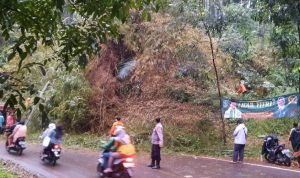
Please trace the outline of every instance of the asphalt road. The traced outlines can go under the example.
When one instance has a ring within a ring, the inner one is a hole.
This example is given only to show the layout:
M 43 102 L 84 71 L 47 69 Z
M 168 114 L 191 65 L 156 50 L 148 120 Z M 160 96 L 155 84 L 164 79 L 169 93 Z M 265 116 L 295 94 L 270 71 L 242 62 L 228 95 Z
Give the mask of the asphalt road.
M 230 163 L 230 161 L 212 158 L 187 156 L 180 155 L 176 156 L 164 155 L 161 164 L 162 168 L 159 170 L 153 170 L 145 166 L 149 163 L 149 155 L 138 155 L 136 159 L 136 165 L 134 178 L 222 178 L 256 178 L 260 177 L 269 178 L 277 178 L 288 177 L 295 178 L 300 177 L 300 169 L 294 169 L 281 166 L 275 166 L 271 164 L 260 163 L 258 164 L 254 163 L 234 164 Z M 18 164 L 25 169 L 43 178 L 96 178 L 96 168 L 98 156 L 99 153 L 88 150 L 75 150 L 63 149 L 62 156 L 55 167 L 41 161 L 39 157 L 39 149 L 38 145 L 29 145 L 22 156 L 18 156 L 14 154 L 8 154 L 4 147 L 4 143 L 0 142 L 0 158 L 6 160 L 10 160 Z

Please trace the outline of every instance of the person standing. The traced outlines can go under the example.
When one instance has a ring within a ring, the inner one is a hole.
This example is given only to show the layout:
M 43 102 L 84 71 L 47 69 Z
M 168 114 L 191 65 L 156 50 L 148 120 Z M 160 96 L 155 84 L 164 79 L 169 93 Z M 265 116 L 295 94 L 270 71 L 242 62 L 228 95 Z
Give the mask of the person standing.
M 4 133 L 3 132 L 4 116 L 3 117 L 2 112 L 0 112 L 0 134 Z
M 246 93 L 247 91 L 245 84 L 245 81 L 243 80 L 241 80 L 240 83 L 238 91 L 237 92 L 239 96 L 241 94 L 242 95 Z
M 290 133 L 289 140 L 290 141 L 294 152 L 294 156 L 296 157 L 298 162 L 298 166 L 300 167 L 300 128 L 298 127 L 298 123 L 294 123 Z
M 151 153 L 151 164 L 148 165 L 148 167 L 150 167 L 153 169 L 160 169 L 160 163 L 161 159 L 160 150 L 163 146 L 163 127 L 161 123 L 161 118 L 156 118 L 155 121 L 156 121 L 156 125 L 154 129 L 153 130 L 151 137 L 152 148 Z
M 6 119 L 6 127 L 10 127 L 15 124 L 15 120 L 12 113 L 9 113 Z
M 233 163 L 237 163 L 238 161 L 242 163 L 243 163 L 244 155 L 244 150 L 246 142 L 247 137 L 247 133 L 248 131 L 246 127 L 241 118 L 240 118 L 238 119 L 237 120 L 237 126 L 234 131 L 233 135 L 234 137 L 234 146 L 233 159 Z

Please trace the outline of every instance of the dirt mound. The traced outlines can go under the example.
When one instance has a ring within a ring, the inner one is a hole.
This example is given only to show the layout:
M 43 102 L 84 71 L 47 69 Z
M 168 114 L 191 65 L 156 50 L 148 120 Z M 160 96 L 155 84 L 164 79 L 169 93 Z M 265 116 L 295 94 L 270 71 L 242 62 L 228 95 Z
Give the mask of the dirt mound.
M 98 126 L 93 129 L 97 132 L 108 128 L 111 123 L 110 119 L 116 115 L 120 115 L 128 119 L 129 122 L 138 119 L 148 120 L 158 116 L 169 119 L 178 123 L 190 123 L 201 118 L 207 118 L 214 117 L 213 112 L 217 109 L 209 99 L 212 95 L 216 96 L 217 91 L 214 82 L 214 73 L 210 58 L 210 49 L 208 39 L 204 33 L 195 30 L 191 27 L 187 26 L 181 31 L 171 30 L 167 29 L 170 18 L 168 15 L 154 15 L 153 22 L 133 23 L 122 26 L 123 33 L 125 34 L 119 42 L 110 42 L 106 45 L 104 45 L 100 56 L 90 62 L 86 76 L 90 83 L 93 89 L 93 95 L 90 101 L 92 124 Z M 125 80 L 117 80 L 116 75 L 119 66 L 123 59 L 131 57 L 137 62 L 133 73 Z M 217 65 L 224 67 L 219 71 L 224 83 L 233 83 L 226 80 L 233 80 L 225 77 L 228 71 L 224 66 L 230 66 L 230 60 L 228 56 L 219 53 Z M 202 57 L 199 59 L 191 59 L 183 55 L 185 49 L 189 50 L 190 44 L 194 45 L 192 52 Z M 182 76 L 180 67 L 185 71 L 191 69 L 195 74 L 189 74 Z M 231 85 L 225 85 L 222 87 L 230 90 L 234 87 Z M 178 52 L 178 49 L 183 49 L 183 52 Z

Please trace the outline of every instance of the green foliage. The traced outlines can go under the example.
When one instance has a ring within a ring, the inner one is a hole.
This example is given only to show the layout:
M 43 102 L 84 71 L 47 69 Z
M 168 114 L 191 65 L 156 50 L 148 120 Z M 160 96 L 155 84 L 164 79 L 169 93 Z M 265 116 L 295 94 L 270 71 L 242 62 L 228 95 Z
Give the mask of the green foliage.
M 242 35 L 237 31 L 232 28 L 228 29 L 227 30 L 223 36 L 223 37 L 220 42 L 220 46 L 222 50 L 223 51 L 232 55 L 233 58 L 238 60 L 240 61 L 244 61 L 245 59 L 245 55 L 247 51 L 247 45 L 245 40 L 244 40 Z
M 273 22 L 275 26 L 272 40 L 280 49 L 277 54 L 281 57 L 288 57 L 294 59 L 299 59 L 300 57 L 300 20 L 299 22 L 300 14 L 300 2 L 292 0 L 287 1 L 283 0 L 278 0 L 276 1 L 270 1 L 265 3 L 261 8 L 262 11 L 269 11 L 270 18 L 272 22 Z M 298 65 L 294 67 L 295 69 Z
M 168 96 L 176 101 L 181 102 L 179 103 L 190 102 L 194 100 L 194 95 L 188 92 L 183 89 L 178 89 L 168 88 L 166 91 L 166 93 Z
M 147 19 L 150 18 L 149 11 L 153 10 L 157 11 L 167 1 L 163 0 L 141 0 L 119 1 L 115 0 L 111 1 L 93 0 L 89 1 L 61 0 L 54 1 L 50 0 L 39 1 L 33 0 L 20 1 L 16 0 L 2 0 L 0 3 L 0 32 L 2 36 L 0 46 L 4 38 L 7 45 L 0 49 L 1 55 L 1 64 L 14 61 L 15 65 L 8 73 L 6 79 L 1 72 L 1 88 L 6 94 L 1 99 L 6 100 L 10 94 L 7 105 L 14 107 L 21 104 L 24 100 L 18 100 L 21 102 L 15 102 L 14 98 L 18 97 L 22 98 L 23 93 L 35 94 L 36 90 L 35 86 L 24 84 L 24 77 L 23 68 L 32 73 L 33 66 L 38 66 L 41 75 L 46 75 L 45 65 L 51 61 L 61 61 L 69 71 L 79 66 L 84 67 L 88 61 L 100 52 L 100 44 L 106 42 L 107 39 L 118 36 L 118 26 L 125 21 L 133 9 L 137 10 L 144 14 L 147 13 Z M 29 61 L 28 57 L 35 53 L 42 46 L 51 47 L 53 50 L 52 54 L 44 58 L 37 63 L 36 61 Z
M 52 88 L 47 94 L 49 98 L 48 100 L 45 100 L 44 105 L 46 106 L 46 110 L 48 110 L 48 115 L 49 119 L 55 121 L 64 125 L 65 130 L 74 131 L 87 131 L 90 127 L 89 123 L 88 110 L 88 100 L 90 96 L 91 92 L 90 87 L 88 83 L 81 74 L 75 74 L 78 72 L 74 71 L 73 73 L 67 74 L 61 74 L 56 77 L 58 77 L 53 83 Z
M 299 119 L 291 119 L 287 118 L 285 119 L 271 119 L 263 120 L 261 121 L 252 119 L 248 119 L 245 124 L 246 124 L 249 131 L 249 134 L 253 136 L 264 136 L 270 133 L 273 133 L 279 135 L 279 136 L 288 135 L 293 124 L 295 122 L 299 123 L 300 121 Z
M 0 167 L 0 177 L 3 178 L 17 178 L 17 175 L 16 174 L 6 170 L 2 165 L 4 163 L 0 162 L 1 166 Z

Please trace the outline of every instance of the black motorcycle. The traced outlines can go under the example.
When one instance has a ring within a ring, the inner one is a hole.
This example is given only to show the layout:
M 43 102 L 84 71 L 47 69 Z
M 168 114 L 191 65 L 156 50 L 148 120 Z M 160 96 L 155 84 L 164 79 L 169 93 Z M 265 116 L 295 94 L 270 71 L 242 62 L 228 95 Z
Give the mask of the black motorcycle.
M 8 139 L 5 144 L 5 145 L 7 152 L 15 151 L 17 154 L 21 156 L 23 152 L 24 149 L 26 149 L 26 146 L 25 137 L 21 137 L 17 138 L 17 139 L 14 145 L 15 146 L 9 147 L 8 144 Z
M 284 144 L 280 144 L 279 146 L 278 139 L 275 135 L 269 135 L 265 137 L 264 142 L 262 148 L 262 154 L 267 161 L 273 163 L 287 166 L 291 166 L 291 161 L 293 158 L 293 156 L 290 150 L 285 148 L 285 146 Z
M 115 178 L 131 178 L 133 175 L 133 167 L 135 167 L 134 160 L 134 158 L 132 157 L 123 158 L 119 159 L 115 159 L 113 162 L 113 164 L 112 168 L 113 172 L 109 173 L 104 173 L 104 169 L 105 169 L 103 165 L 104 163 L 104 159 L 105 159 L 103 155 L 104 151 L 100 154 L 100 158 L 98 160 L 97 171 L 100 178 L 106 178 L 104 177 Z
M 46 160 L 51 164 L 54 166 L 55 166 L 58 159 L 60 158 L 61 154 L 61 148 L 59 144 L 56 144 L 50 143 L 49 146 L 44 149 L 44 154 L 41 154 L 41 159 L 42 161 L 46 161 Z

